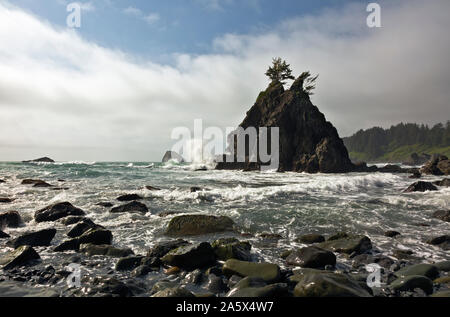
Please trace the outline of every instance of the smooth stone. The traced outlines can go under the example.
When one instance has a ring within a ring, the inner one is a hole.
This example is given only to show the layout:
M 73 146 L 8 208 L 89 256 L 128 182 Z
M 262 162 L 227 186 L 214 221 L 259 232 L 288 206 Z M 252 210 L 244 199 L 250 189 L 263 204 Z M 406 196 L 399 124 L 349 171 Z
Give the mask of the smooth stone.
M 125 194 L 127 195 L 123 195 L 117 198 L 118 201 L 123 202 L 127 202 L 132 201 L 141 200 L 144 198 L 136 194 Z
M 227 290 L 227 287 L 222 278 L 218 276 L 215 274 L 209 274 L 207 278 L 206 289 L 211 292 L 215 294 L 221 293 Z
M 216 257 L 213 249 L 208 242 L 204 242 L 186 246 L 180 247 L 171 251 L 161 258 L 162 262 L 172 266 L 176 266 L 189 271 L 214 265 L 216 261 Z
M 324 236 L 317 234 L 305 234 L 307 235 L 303 235 L 298 238 L 298 242 L 308 244 L 320 243 L 325 241 L 325 240 Z
M 395 231 L 394 231 L 390 230 L 392 231 L 387 231 L 383 234 L 387 237 L 391 237 L 391 238 L 401 235 L 399 232 Z
M 245 297 L 252 298 L 269 298 L 286 296 L 288 292 L 286 284 L 280 284 L 282 283 L 267 285 L 263 279 L 259 278 L 250 277 L 246 277 L 236 284 L 226 295 L 226 297 L 236 297 L 241 298 Z
M 422 289 L 427 295 L 433 294 L 433 282 L 428 277 L 416 275 L 411 275 L 409 276 L 402 277 L 398 279 L 391 283 L 390 287 L 395 291 L 412 291 L 416 288 Z
M 234 230 L 234 222 L 230 218 L 223 216 L 220 217 L 204 215 L 183 215 L 175 217 L 170 221 L 167 229 L 166 234 L 170 236 L 189 236 L 202 235 L 214 233 L 225 232 Z
M 409 186 L 404 192 L 421 192 L 432 191 L 436 191 L 438 190 L 436 186 L 429 182 L 419 181 Z
M 309 247 L 306 247 L 299 250 L 293 252 L 286 258 L 286 262 L 288 265 L 299 266 L 305 268 L 319 268 L 324 267 L 327 265 L 335 266 L 336 262 L 336 257 L 333 252 L 326 250 L 313 246 Z
M 143 256 L 130 256 L 128 257 L 120 258 L 116 264 L 115 270 L 118 271 L 123 271 L 132 270 L 140 266 L 143 258 Z
M 56 229 L 47 229 L 41 230 L 36 232 L 26 233 L 8 242 L 7 245 L 13 248 L 17 248 L 20 246 L 26 245 L 34 247 L 39 246 L 49 246 L 57 231 Z
M 146 213 L 149 211 L 147 206 L 144 204 L 136 201 L 132 201 L 132 202 L 113 208 L 112 208 L 110 212 L 113 213 L 118 213 L 133 212 L 137 212 Z
M 4 232 L 0 230 L 0 239 L 3 239 L 11 237 L 10 236 Z
M 178 240 L 174 240 L 166 242 L 162 242 L 158 243 L 149 250 L 147 254 L 148 257 L 155 257 L 160 258 L 164 256 L 171 251 L 180 247 L 189 245 L 190 243 L 186 241 L 181 239 L 176 239 Z
M 439 270 L 435 265 L 427 264 L 416 264 L 418 265 L 414 265 L 405 267 L 394 273 L 397 277 L 403 277 L 416 275 L 417 276 L 424 276 L 433 279 L 437 278 L 439 275 Z
M 450 272 L 450 261 L 442 261 L 444 262 L 439 262 L 434 264 L 438 269 L 440 271 L 446 272 Z
M 0 224 L 10 228 L 17 228 L 22 222 L 22 220 L 20 214 L 16 211 L 10 211 L 6 212 L 0 213 Z
M 225 261 L 229 259 L 235 259 L 245 261 L 251 261 L 251 255 L 250 253 L 251 247 L 250 243 L 246 242 L 242 242 L 235 238 L 222 238 L 224 239 L 219 239 L 213 242 L 212 246 L 216 255 L 219 260 Z
M 349 236 L 336 239 L 333 238 L 332 240 L 328 239 L 327 241 L 317 244 L 316 246 L 321 248 L 335 252 L 349 254 L 355 253 L 360 254 L 372 249 L 371 240 L 366 236 L 362 236 L 357 235 L 353 236 Z
M 121 249 L 113 247 L 109 245 L 101 245 L 87 244 L 83 244 L 79 246 L 79 251 L 84 253 L 90 256 L 100 255 L 119 258 L 126 257 L 134 254 L 134 252 L 130 249 Z
M 354 268 L 358 268 L 370 264 L 374 263 L 379 265 L 382 267 L 387 269 L 391 267 L 395 262 L 395 261 L 390 258 L 386 256 L 381 255 L 362 254 L 355 256 L 353 259 L 352 265 Z
M 306 274 L 297 284 L 294 290 L 294 296 L 297 297 L 371 297 L 371 294 L 361 286 L 359 282 L 344 274 L 326 273 L 317 274 L 316 272 L 311 274 Z
M 153 295 L 151 296 L 154 297 L 173 298 L 190 298 L 195 297 L 195 295 L 189 291 L 182 287 L 177 287 L 173 288 L 170 288 L 160 291 Z
M 80 236 L 86 232 L 91 229 L 103 229 L 105 228 L 101 226 L 96 224 L 91 220 L 89 219 L 85 219 L 80 222 L 77 223 L 67 234 L 67 236 L 71 238 L 75 238 Z
M 85 212 L 82 210 L 73 206 L 70 202 L 64 202 L 63 203 L 59 203 L 48 206 L 40 210 L 36 211 L 34 217 L 36 222 L 50 222 L 54 221 L 70 216 L 85 216 Z
M 13 251 L 8 253 L 0 258 L 0 264 L 3 270 L 9 270 L 13 268 L 29 264 L 32 261 L 40 259 L 39 255 L 32 247 L 28 246 L 21 246 Z
M 80 245 L 84 244 L 105 245 L 111 245 L 113 237 L 111 231 L 102 229 L 90 229 L 79 237 L 64 241 L 54 249 L 55 252 L 78 251 L 80 247 Z
M 278 265 L 269 263 L 258 263 L 241 261 L 233 259 L 230 259 L 225 262 L 222 269 L 224 274 L 227 276 L 237 275 L 243 277 L 253 277 L 262 278 L 265 282 L 269 283 L 273 283 L 277 282 L 280 278 L 281 273 Z

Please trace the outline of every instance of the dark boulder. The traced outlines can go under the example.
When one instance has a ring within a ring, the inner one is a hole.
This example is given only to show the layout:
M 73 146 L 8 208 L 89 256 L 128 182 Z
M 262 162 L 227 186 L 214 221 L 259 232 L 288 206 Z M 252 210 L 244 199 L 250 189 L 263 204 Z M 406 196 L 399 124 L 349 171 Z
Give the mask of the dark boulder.
M 226 295 L 226 297 L 245 298 L 271 298 L 288 297 L 288 289 L 287 284 L 280 283 L 268 285 L 260 278 L 246 277 L 237 283 Z
M 20 247 L 8 253 L 0 258 L 0 265 L 3 270 L 8 270 L 12 269 L 16 267 L 27 265 L 36 260 L 40 259 L 39 255 L 32 247 L 28 246 L 20 246 Z
M 11 203 L 15 200 L 7 197 L 6 197 L 0 197 L 0 203 Z
M 416 166 L 421 165 L 427 162 L 431 157 L 431 155 L 424 153 L 423 153 L 420 155 L 416 154 L 418 153 L 413 153 L 407 161 L 403 162 L 403 165 Z
M 67 226 L 68 226 L 79 223 L 79 222 L 83 222 L 84 220 L 88 220 L 88 218 L 81 216 L 67 216 L 69 217 L 62 218 L 60 222 L 64 225 Z
M 91 220 L 87 218 L 77 223 L 67 234 L 68 237 L 75 238 L 80 236 L 86 232 L 91 229 L 103 229 L 105 228 L 101 226 L 96 224 Z
M 387 237 L 391 237 L 391 238 L 401 235 L 399 232 L 391 230 L 387 231 L 383 234 Z
M 442 155 L 433 155 L 433 157 L 420 169 L 421 173 L 425 174 L 429 174 L 438 176 L 443 175 L 450 175 L 450 161 L 446 156 Z
M 220 217 L 204 215 L 184 215 L 175 217 L 171 220 L 165 233 L 170 236 L 191 236 L 222 232 L 233 231 L 234 229 L 234 222 L 230 218 L 223 216 Z
M 404 192 L 417 192 L 434 191 L 438 190 L 432 183 L 421 181 L 419 181 L 409 186 Z
M 297 240 L 298 242 L 307 244 L 311 244 L 323 242 L 325 241 L 325 239 L 322 235 L 316 234 L 308 234 L 300 236 Z
M 281 276 L 281 272 L 279 266 L 275 264 L 269 263 L 257 263 L 244 261 L 240 261 L 235 259 L 230 259 L 225 262 L 222 269 L 224 274 L 229 277 L 236 275 L 242 277 L 250 277 L 259 278 L 263 280 L 267 283 L 273 283 L 278 282 Z
M 433 182 L 434 185 L 441 187 L 449 187 L 450 185 L 450 179 L 448 178 L 446 178 L 440 181 Z
M 159 191 L 162 189 L 157 187 L 151 186 L 145 186 L 146 189 L 150 191 Z
M 327 241 L 317 244 L 316 246 L 321 248 L 335 252 L 349 254 L 353 253 L 360 254 L 372 249 L 371 240 L 367 236 L 351 235 L 343 236 L 341 238 L 336 239 L 333 238 L 332 240 L 328 239 Z
M 86 254 L 86 255 L 91 256 L 99 255 L 112 257 L 119 258 L 126 257 L 134 254 L 134 252 L 130 249 L 122 249 L 113 247 L 109 245 L 101 245 L 87 244 L 83 244 L 79 246 L 79 251 Z
M 40 182 L 35 184 L 34 183 L 33 187 L 38 188 L 47 188 L 52 187 L 54 186 L 46 182 Z M 60 188 L 56 188 L 53 190 L 66 190 L 68 189 Z
M 98 206 L 100 206 L 105 208 L 109 208 L 114 206 L 112 203 L 108 202 L 101 202 L 96 204 Z
M 57 203 L 46 207 L 40 210 L 36 211 L 34 217 L 36 222 L 49 222 L 54 221 L 70 216 L 81 216 L 86 215 L 84 211 L 78 208 L 74 207 L 71 203 L 67 202 Z
M 113 237 L 111 231 L 102 229 L 90 229 L 79 237 L 64 241 L 53 250 L 56 252 L 75 251 L 79 250 L 81 245 L 85 244 L 102 245 L 111 245 Z
M 5 239 L 11 237 L 9 235 L 4 232 L 0 230 L 0 239 Z
M 399 270 L 394 273 L 397 277 L 416 276 L 424 276 L 429 278 L 433 280 L 438 277 L 439 277 L 439 270 L 437 266 L 430 264 L 417 264 L 415 265 L 407 266 Z
M 149 211 L 147 206 L 145 204 L 135 201 L 133 201 L 124 205 L 113 208 L 112 208 L 110 212 L 113 213 L 118 213 L 133 212 L 137 212 L 146 213 Z
M 122 202 L 126 202 L 138 200 L 142 200 L 143 198 L 140 196 L 136 194 L 125 194 L 127 195 L 123 195 L 117 198 L 118 201 Z
M 427 243 L 432 245 L 437 246 L 445 250 L 450 250 L 450 235 L 442 235 L 444 236 L 439 236 L 428 240 Z
M 166 242 L 162 242 L 157 244 L 150 249 L 147 254 L 147 257 L 153 257 L 160 258 L 164 256 L 171 251 L 180 247 L 189 245 L 190 243 L 184 240 L 180 239 L 176 240 Z
M 402 277 L 394 281 L 390 286 L 390 288 L 397 292 L 406 291 L 412 291 L 417 288 L 421 289 L 428 295 L 432 294 L 433 290 L 433 282 L 428 278 L 424 276 L 414 275 Z
M 116 268 L 115 266 L 116 271 L 130 271 L 140 266 L 143 258 L 142 256 L 127 256 L 129 257 L 124 257 L 120 258 L 116 264 Z
M 216 261 L 216 257 L 213 249 L 210 244 L 206 242 L 180 247 L 168 253 L 161 259 L 163 263 L 181 268 L 187 270 L 191 271 L 199 268 L 203 268 L 214 265 Z
M 328 265 L 335 266 L 336 262 L 336 257 L 333 252 L 322 249 L 317 247 L 312 246 L 310 247 L 303 248 L 293 252 L 286 258 L 286 262 L 288 265 L 299 266 L 305 268 L 322 268 Z
M 326 121 L 325 116 L 312 104 L 308 94 L 303 91 L 303 81 L 300 77 L 293 84 L 289 90 L 285 90 L 281 82 L 272 82 L 266 90 L 260 94 L 254 106 L 247 112 L 247 116 L 239 126 L 243 129 L 254 127 L 257 131 L 262 127 L 279 127 L 279 171 L 290 171 L 314 173 L 320 172 L 329 173 L 350 172 L 354 167 L 349 158 L 347 150 L 337 131 L 330 122 Z M 251 162 L 248 157 L 251 156 L 250 149 L 257 148 L 257 144 L 245 143 L 245 162 L 239 163 L 237 156 L 226 159 L 222 158 L 216 169 L 239 169 L 248 170 L 259 169 L 263 162 Z M 236 153 L 237 145 L 235 141 L 234 148 L 231 152 Z M 228 137 L 238 139 L 235 134 Z
M 217 240 L 212 243 L 212 246 L 216 255 L 219 260 L 225 261 L 229 259 L 236 259 L 244 261 L 251 261 L 251 255 L 250 253 L 251 247 L 250 243 L 246 242 L 242 242 L 234 238 L 223 238 Z
M 56 233 L 56 229 L 47 229 L 41 230 L 36 232 L 26 233 L 8 242 L 7 245 L 13 248 L 17 248 L 20 246 L 28 245 L 33 247 L 40 246 L 49 246 Z
M 21 223 L 22 222 L 20 214 L 16 211 L 10 211 L 6 212 L 0 213 L 0 227 L 3 226 L 13 228 L 17 228 Z

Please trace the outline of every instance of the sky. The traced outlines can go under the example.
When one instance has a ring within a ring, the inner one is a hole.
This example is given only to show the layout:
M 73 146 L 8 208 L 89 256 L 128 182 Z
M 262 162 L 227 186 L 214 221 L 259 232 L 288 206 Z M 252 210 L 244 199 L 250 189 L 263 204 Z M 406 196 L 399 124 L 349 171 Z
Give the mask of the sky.
M 369 28 L 366 22 L 368 1 L 230 0 L 176 0 L 164 1 L 110 0 L 78 1 L 82 11 L 80 28 L 69 28 L 66 22 L 68 0 L 0 0 L 0 161 L 16 161 L 48 156 L 60 161 L 159 161 L 177 140 L 170 139 L 173 129 L 179 127 L 193 128 L 195 119 L 203 119 L 203 127 L 236 127 L 254 103 L 259 92 L 270 83 L 264 74 L 273 57 L 280 56 L 289 62 L 296 76 L 307 70 L 320 75 L 312 101 L 335 126 L 342 137 L 351 135 L 358 130 L 377 126 L 386 127 L 403 121 L 431 124 L 449 121 L 450 78 L 449 0 L 412 0 L 378 1 L 381 8 L 381 28 Z

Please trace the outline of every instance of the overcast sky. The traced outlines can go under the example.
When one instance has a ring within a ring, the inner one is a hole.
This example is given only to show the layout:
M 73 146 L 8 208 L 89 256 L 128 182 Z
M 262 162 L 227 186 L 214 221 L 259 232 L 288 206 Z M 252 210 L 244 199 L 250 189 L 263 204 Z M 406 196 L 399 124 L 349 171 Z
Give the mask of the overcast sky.
M 266 88 L 268 81 L 264 74 L 273 57 L 280 56 L 288 60 L 297 76 L 305 70 L 320 74 L 316 93 L 311 100 L 337 128 L 341 136 L 347 136 L 362 128 L 377 126 L 387 127 L 400 122 L 436 123 L 450 120 L 450 38 L 448 34 L 450 27 L 450 0 L 430 0 L 378 1 L 382 9 L 382 28 L 368 28 L 366 22 L 368 1 L 228 0 L 119 1 L 110 0 L 83 1 L 81 29 L 71 29 L 66 26 L 66 6 L 69 1 L 21 0 L 12 2 L 0 0 L 0 161 L 19 160 L 48 156 L 60 161 L 159 161 L 175 141 L 170 138 L 172 129 L 181 126 L 192 128 L 194 119 L 202 118 L 205 126 L 232 127 L 240 123 L 260 92 Z

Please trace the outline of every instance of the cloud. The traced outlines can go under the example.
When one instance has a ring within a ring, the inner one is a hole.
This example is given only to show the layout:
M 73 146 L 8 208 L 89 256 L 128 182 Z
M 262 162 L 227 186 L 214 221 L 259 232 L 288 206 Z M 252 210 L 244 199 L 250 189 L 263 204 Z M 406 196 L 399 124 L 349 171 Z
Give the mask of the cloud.
M 153 13 L 145 14 L 141 9 L 134 7 L 130 6 L 123 10 L 125 14 L 134 16 L 139 18 L 151 25 L 159 21 L 160 17 L 158 13 Z
M 123 11 L 125 14 L 137 16 L 142 16 L 143 14 L 143 12 L 139 9 L 135 7 L 130 6 L 126 8 Z
M 144 18 L 144 19 L 147 23 L 152 24 L 156 23 L 160 18 L 159 14 L 155 13 L 151 13 L 147 15 Z
M 284 21 L 273 29 L 260 34 L 226 34 L 214 40 L 213 53 L 200 55 L 173 54 L 174 66 L 141 61 L 126 52 L 108 49 L 85 40 L 72 30 L 61 29 L 15 7 L 0 4 L 0 125 L 0 160 L 19 160 L 48 154 L 59 160 L 158 160 L 174 142 L 170 137 L 172 129 L 179 126 L 192 127 L 194 118 L 203 118 L 205 126 L 234 127 L 240 122 L 260 91 L 269 83 L 263 74 L 274 55 L 286 58 L 296 74 L 309 70 L 320 75 L 316 93 L 312 100 L 337 128 L 341 135 L 347 135 L 359 129 L 379 125 L 385 126 L 402 121 L 432 123 L 447 120 L 450 96 L 450 65 L 447 61 L 450 42 L 447 34 L 450 24 L 447 14 L 450 2 L 444 0 L 432 2 L 412 1 L 382 2 L 382 29 L 369 29 L 365 24 L 366 13 L 364 5 L 356 4 Z

